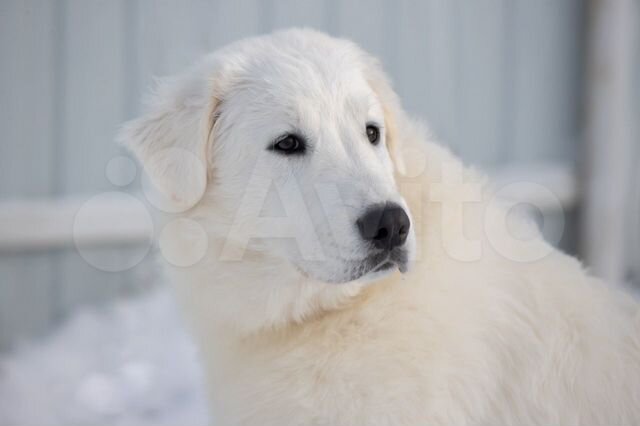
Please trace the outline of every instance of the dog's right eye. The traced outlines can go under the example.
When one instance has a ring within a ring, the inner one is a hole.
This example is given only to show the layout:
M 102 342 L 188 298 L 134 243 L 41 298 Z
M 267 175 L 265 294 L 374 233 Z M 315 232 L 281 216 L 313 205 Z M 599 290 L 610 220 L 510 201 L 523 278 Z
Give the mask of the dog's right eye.
M 276 140 L 274 144 L 270 146 L 270 150 L 286 155 L 298 154 L 302 154 L 306 151 L 306 146 L 303 139 L 299 136 L 294 134 L 286 134 Z

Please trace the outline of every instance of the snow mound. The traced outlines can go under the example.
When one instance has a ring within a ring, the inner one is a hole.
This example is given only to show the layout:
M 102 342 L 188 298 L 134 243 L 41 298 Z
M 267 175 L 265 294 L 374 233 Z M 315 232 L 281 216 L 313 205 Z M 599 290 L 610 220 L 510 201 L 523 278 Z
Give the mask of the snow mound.
M 0 426 L 6 426 L 187 426 L 205 426 L 208 419 L 201 371 L 196 350 L 183 328 L 168 290 L 158 290 L 140 299 L 119 303 L 106 309 L 96 309 L 79 313 L 51 337 L 13 352 L 0 358 Z

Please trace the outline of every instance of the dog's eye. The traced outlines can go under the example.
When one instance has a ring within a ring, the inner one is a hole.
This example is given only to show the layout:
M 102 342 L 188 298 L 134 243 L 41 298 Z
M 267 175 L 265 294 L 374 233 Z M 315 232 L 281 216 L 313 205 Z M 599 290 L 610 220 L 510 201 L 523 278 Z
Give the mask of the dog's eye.
M 286 134 L 278 139 L 270 148 L 272 150 L 285 155 L 297 154 L 301 154 L 305 152 L 306 147 L 304 142 L 302 138 L 294 134 Z
M 380 135 L 380 131 L 378 127 L 374 125 L 367 125 L 366 129 L 366 133 L 369 141 L 373 144 L 376 145 L 379 141 Z

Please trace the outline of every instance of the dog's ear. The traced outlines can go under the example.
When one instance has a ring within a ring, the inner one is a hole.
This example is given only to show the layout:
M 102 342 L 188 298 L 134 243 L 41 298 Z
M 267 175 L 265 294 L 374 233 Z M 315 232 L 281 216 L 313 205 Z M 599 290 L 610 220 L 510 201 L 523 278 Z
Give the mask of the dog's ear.
M 185 211 L 199 202 L 206 189 L 209 171 L 209 155 L 212 131 L 216 109 L 220 103 L 220 97 L 215 92 L 212 81 L 201 70 L 194 70 L 182 77 L 160 80 L 155 91 L 147 101 L 148 110 L 143 116 L 124 125 L 117 140 L 135 155 L 143 167 L 151 183 L 160 196 L 162 205 L 173 211 Z
M 383 109 L 385 123 L 385 136 L 389 153 L 397 173 L 405 174 L 405 164 L 401 154 L 401 148 L 403 136 L 403 129 L 408 121 L 406 114 L 402 108 L 398 97 L 391 85 L 378 60 L 372 57 L 366 57 L 367 66 L 365 72 L 368 83 L 381 101 Z

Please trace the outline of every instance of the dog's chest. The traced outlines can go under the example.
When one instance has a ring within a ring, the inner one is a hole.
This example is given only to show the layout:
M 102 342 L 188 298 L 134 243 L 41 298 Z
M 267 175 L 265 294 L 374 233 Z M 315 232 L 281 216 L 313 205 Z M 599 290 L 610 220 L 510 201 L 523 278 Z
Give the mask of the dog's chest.
M 343 332 L 328 333 L 321 338 L 303 338 L 277 344 L 257 346 L 250 351 L 228 358 L 229 363 L 215 379 L 214 406 L 222 424 L 272 425 L 303 424 L 326 425 L 409 425 L 424 424 L 425 419 L 453 421 L 450 413 L 468 413 L 467 409 L 458 405 L 470 403 L 445 397 L 452 369 L 444 366 L 453 354 L 445 348 L 433 346 L 424 335 L 408 325 L 403 331 L 390 334 L 377 330 L 368 334 Z M 485 405 L 486 395 L 475 394 L 469 406 Z M 458 383 L 459 387 L 487 388 L 486 383 Z M 463 373 L 459 366 L 455 374 L 470 380 L 479 375 Z

